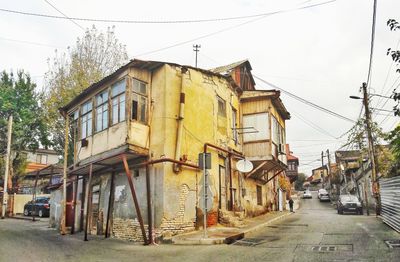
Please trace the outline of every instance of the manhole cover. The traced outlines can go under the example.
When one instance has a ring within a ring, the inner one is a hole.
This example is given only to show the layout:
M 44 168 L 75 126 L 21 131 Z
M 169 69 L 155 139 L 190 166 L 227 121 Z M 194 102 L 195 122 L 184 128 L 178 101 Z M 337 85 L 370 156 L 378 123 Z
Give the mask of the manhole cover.
M 299 245 L 296 247 L 306 251 L 319 252 L 337 252 L 335 251 L 344 252 L 352 252 L 353 250 L 353 246 L 350 244 L 336 244 L 334 245 L 328 244 L 324 245 Z
M 388 246 L 390 248 L 400 248 L 400 240 L 385 240 L 385 242 Z
M 252 238 L 244 238 L 246 239 L 239 240 L 234 243 L 233 244 L 233 245 L 246 246 L 255 246 L 261 244 L 262 241 L 264 241 L 264 239 Z
M 333 252 L 337 250 L 337 247 L 335 246 L 329 246 L 325 245 L 323 246 L 312 246 L 311 250 L 315 252 Z

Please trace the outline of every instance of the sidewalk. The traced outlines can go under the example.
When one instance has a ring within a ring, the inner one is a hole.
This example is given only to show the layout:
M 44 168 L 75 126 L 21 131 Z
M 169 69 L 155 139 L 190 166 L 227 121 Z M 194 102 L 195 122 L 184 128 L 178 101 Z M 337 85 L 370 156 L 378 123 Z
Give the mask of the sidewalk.
M 233 243 L 235 241 L 244 238 L 246 235 L 256 231 L 278 220 L 293 214 L 292 212 L 286 211 L 278 212 L 280 211 L 274 211 L 263 215 L 251 218 L 244 219 L 245 226 L 240 228 L 231 228 L 220 226 L 212 227 L 207 229 L 207 233 L 208 237 L 204 239 L 204 234 L 203 230 L 195 231 L 179 235 L 172 237 L 172 244 L 179 245 L 204 245 L 227 244 Z M 294 208 L 296 211 L 299 207 L 299 203 L 296 198 Z

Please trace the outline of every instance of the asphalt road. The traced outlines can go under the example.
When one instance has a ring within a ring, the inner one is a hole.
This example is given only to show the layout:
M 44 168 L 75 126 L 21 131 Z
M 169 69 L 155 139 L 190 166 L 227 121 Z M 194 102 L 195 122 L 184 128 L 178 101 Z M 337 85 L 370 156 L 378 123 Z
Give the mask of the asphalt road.
M 284 219 L 272 224 L 245 238 L 231 245 L 199 246 L 180 246 L 174 245 L 144 246 L 114 239 L 93 238 L 89 236 L 89 241 L 84 243 L 82 234 L 62 236 L 56 231 L 47 227 L 46 221 L 35 222 L 10 219 L 0 220 L 0 262 L 19 261 L 153 261 L 275 261 L 400 261 L 400 249 L 389 249 L 383 240 L 400 239 L 400 235 L 389 228 L 374 216 L 344 215 L 338 215 L 329 203 L 319 203 L 314 194 L 314 199 L 301 200 L 301 209 Z

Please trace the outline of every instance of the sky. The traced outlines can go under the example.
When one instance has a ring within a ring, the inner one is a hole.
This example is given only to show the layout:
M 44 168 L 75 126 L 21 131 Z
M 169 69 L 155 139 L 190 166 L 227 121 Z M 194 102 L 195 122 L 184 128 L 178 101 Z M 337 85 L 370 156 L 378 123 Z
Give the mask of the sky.
M 194 66 L 195 61 L 194 44 L 202 45 L 198 54 L 198 67 L 208 69 L 246 59 L 250 61 L 254 75 L 282 89 L 353 120 L 358 120 L 361 108 L 361 100 L 348 99 L 351 94 L 361 96 L 360 87 L 367 79 L 370 54 L 373 0 L 258 0 L 180 1 L 176 0 L 162 1 L 149 0 L 143 1 L 63 0 L 0 0 L 0 9 L 51 15 L 62 16 L 55 8 L 69 17 L 99 19 L 141 21 L 185 21 L 249 16 L 273 13 L 268 15 L 242 19 L 195 23 L 109 23 L 78 21 L 29 16 L 0 11 L 0 70 L 15 71 L 22 69 L 30 74 L 39 87 L 43 84 L 43 77 L 48 69 L 47 60 L 55 56 L 55 51 L 65 52 L 68 46 L 73 46 L 77 38 L 84 36 L 84 28 L 90 28 L 93 24 L 102 31 L 114 25 L 116 36 L 126 47 L 130 58 L 165 61 Z M 352 123 L 317 110 L 282 93 L 281 98 L 292 117 L 286 124 L 287 141 L 292 151 L 300 160 L 299 171 L 311 175 L 311 170 L 321 165 L 321 152 L 329 149 L 334 162 L 334 151 L 340 149 L 346 141 L 345 133 L 352 127 Z M 392 18 L 400 21 L 400 0 L 380 0 L 377 6 L 376 27 L 370 89 L 370 93 L 385 95 L 390 95 L 394 87 L 400 86 L 400 74 L 395 74 L 395 66 L 386 54 L 388 48 L 396 48 L 400 42 L 400 32 L 391 32 L 385 23 Z M 393 129 L 400 121 L 386 112 L 376 110 L 371 117 L 386 131 Z M 394 101 L 371 96 L 371 104 L 373 108 L 389 110 L 394 106 Z M 272 89 L 269 85 L 256 79 L 256 88 L 261 89 Z

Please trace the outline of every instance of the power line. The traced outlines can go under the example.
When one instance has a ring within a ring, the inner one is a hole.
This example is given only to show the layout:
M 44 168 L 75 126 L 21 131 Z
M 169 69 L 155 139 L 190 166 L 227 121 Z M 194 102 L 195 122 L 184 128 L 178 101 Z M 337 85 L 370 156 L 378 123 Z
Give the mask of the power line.
M 331 137 L 337 139 L 336 137 L 332 135 L 327 131 L 321 128 L 317 125 L 316 125 L 310 121 L 306 119 L 295 113 L 291 113 L 296 116 L 306 124 L 313 128 L 314 129 L 320 132 L 321 133 Z
M 353 123 L 355 123 L 355 121 L 351 119 L 332 111 L 316 104 L 298 96 L 283 89 L 259 77 L 255 75 L 253 75 L 253 77 L 270 86 L 274 88 L 299 101 L 317 109 L 323 112 L 327 113 L 331 115 L 347 121 Z
M 262 18 L 270 15 L 304 9 L 310 8 L 335 2 L 338 0 L 331 0 L 325 2 L 309 5 L 304 6 L 290 9 L 263 13 L 251 15 L 220 18 L 201 19 L 179 20 L 133 20 L 111 19 L 98 19 L 92 18 L 72 17 L 68 17 L 63 14 L 63 16 L 50 15 L 46 14 L 27 12 L 15 10 L 0 8 L 0 11 L 10 13 L 28 16 L 42 17 L 46 18 L 57 19 L 65 19 L 77 21 L 99 22 L 108 23 L 117 23 L 140 24 L 168 24 L 191 23 L 218 22 L 224 21 L 237 20 L 242 20 L 252 18 Z
M 371 37 L 370 54 L 369 66 L 367 80 L 367 85 L 370 89 L 370 83 L 372 67 L 373 57 L 374 44 L 375 36 L 376 15 L 377 4 L 377 0 L 374 0 L 373 12 L 373 16 Z
M 53 4 L 46 0 L 43 0 L 54 9 L 61 14 L 66 18 L 76 25 L 80 28 L 85 31 L 85 28 L 84 28 L 79 24 L 72 19 L 70 18 L 64 13 L 53 5 Z
M 60 48 L 64 49 L 63 47 L 47 44 L 43 43 L 28 41 L 15 39 L 0 37 L 0 40 L 14 42 L 25 44 L 35 45 L 38 46 L 49 47 L 56 48 Z

